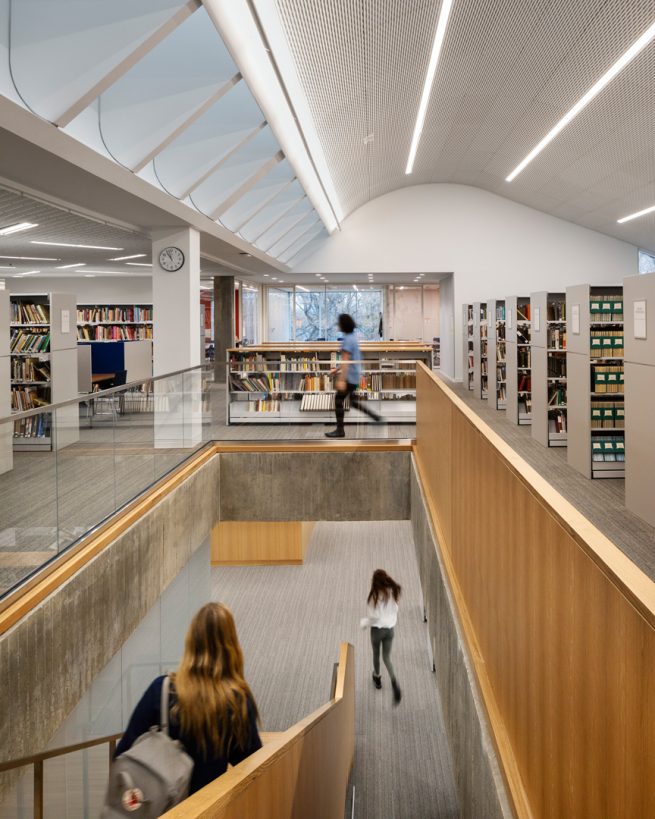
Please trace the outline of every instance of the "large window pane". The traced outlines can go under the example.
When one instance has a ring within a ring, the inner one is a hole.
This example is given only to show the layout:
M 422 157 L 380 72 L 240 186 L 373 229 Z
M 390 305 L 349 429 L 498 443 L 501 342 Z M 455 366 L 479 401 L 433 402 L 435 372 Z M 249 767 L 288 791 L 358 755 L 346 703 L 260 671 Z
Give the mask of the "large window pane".
M 269 288 L 267 296 L 268 334 L 268 341 L 275 342 L 286 342 L 293 341 L 293 288 Z
M 328 288 L 326 293 L 327 311 L 327 339 L 336 340 L 339 333 L 337 323 L 339 313 L 348 313 L 353 317 L 357 325 L 360 337 L 367 340 L 380 340 L 380 328 L 383 310 L 383 293 L 381 289 Z
M 295 341 L 317 341 L 326 340 L 326 300 L 324 288 L 303 288 L 296 288 L 295 299 Z
M 242 343 L 251 345 L 259 343 L 259 288 L 248 285 L 242 285 L 242 310 L 243 314 L 242 321 Z

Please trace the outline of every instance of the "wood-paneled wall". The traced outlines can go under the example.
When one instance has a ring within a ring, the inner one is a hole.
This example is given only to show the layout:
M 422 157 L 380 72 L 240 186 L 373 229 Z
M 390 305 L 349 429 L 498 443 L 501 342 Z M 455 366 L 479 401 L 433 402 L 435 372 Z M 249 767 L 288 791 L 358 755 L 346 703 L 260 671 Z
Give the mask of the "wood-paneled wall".
M 211 565 L 302 564 L 314 526 L 314 522 L 290 521 L 220 521 L 213 527 L 211 539 Z
M 416 459 L 448 575 L 517 816 L 544 819 L 637 819 L 655 815 L 655 585 L 485 424 L 441 381 L 422 366 L 417 378 L 417 428 Z
M 354 647 L 345 642 L 341 646 L 334 699 L 288 730 L 275 736 L 260 750 L 164 815 L 167 819 L 296 819 L 343 819 L 347 785 L 354 756 L 355 740 L 355 700 Z

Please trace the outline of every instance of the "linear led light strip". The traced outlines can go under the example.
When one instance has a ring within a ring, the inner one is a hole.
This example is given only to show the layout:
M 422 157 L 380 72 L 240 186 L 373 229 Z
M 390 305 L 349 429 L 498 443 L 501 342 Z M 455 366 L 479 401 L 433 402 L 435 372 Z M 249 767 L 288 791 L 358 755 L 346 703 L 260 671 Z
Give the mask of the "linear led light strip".
M 439 16 L 436 32 L 418 111 L 405 173 L 407 175 L 412 173 L 419 142 L 421 137 L 435 75 L 444 38 L 448 20 L 453 0 L 443 0 Z
M 538 154 L 603 90 L 655 37 L 655 24 L 654 22 L 610 68 L 556 124 L 551 130 L 532 150 L 506 178 L 507 183 L 513 181 Z
M 621 224 L 632 220 L 655 211 L 655 205 L 654 205 L 634 213 L 621 218 L 616 221 Z

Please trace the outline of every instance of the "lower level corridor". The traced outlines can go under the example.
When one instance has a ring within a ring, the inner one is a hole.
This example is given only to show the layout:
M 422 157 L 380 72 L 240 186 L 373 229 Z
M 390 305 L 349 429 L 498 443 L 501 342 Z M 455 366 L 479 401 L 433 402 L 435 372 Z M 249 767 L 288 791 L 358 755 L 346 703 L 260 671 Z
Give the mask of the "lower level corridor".
M 459 816 L 452 765 L 435 678 L 429 666 L 427 627 L 423 622 L 420 587 L 410 522 L 321 522 L 316 525 L 303 566 L 221 567 L 212 569 L 213 596 L 233 609 L 246 661 L 246 674 L 258 703 L 264 731 L 283 730 L 321 705 L 329 694 L 333 663 L 337 660 L 338 644 L 346 639 L 355 646 L 356 680 L 356 754 L 351 783 L 354 787 L 354 818 L 359 819 L 455 819 Z M 382 668 L 383 688 L 379 692 L 373 687 L 369 631 L 360 629 L 359 622 L 366 613 L 366 599 L 372 573 L 377 567 L 385 569 L 404 587 L 391 657 L 404 695 L 399 707 L 392 706 L 392 694 L 386 669 Z

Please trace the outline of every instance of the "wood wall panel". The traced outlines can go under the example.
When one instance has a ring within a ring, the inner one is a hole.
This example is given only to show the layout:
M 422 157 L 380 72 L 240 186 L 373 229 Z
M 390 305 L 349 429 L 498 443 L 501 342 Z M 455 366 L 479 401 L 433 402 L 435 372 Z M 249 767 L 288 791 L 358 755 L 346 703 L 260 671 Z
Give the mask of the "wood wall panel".
M 444 384 L 424 370 L 420 373 L 416 453 L 418 466 L 442 546 L 442 557 L 457 604 L 499 752 L 518 815 L 552 819 L 579 817 L 616 819 L 655 816 L 655 619 L 655 586 L 637 568 L 474 415 Z M 443 491 L 449 470 L 449 490 Z
M 313 522 L 291 521 L 221 521 L 213 527 L 211 539 L 211 565 L 302 564 L 314 525 Z

